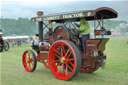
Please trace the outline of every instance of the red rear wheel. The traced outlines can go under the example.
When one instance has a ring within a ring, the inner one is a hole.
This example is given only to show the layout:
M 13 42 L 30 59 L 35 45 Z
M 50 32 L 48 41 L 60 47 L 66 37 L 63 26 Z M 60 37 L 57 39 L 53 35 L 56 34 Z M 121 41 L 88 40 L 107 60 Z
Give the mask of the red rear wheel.
M 51 47 L 49 51 L 48 62 L 50 68 L 52 73 L 59 79 L 64 80 L 69 80 L 73 78 L 73 77 L 77 75 L 80 70 L 81 64 L 81 57 L 78 49 L 72 42 L 65 40 L 58 40 L 60 41 L 56 41 Z
M 23 65 L 25 69 L 25 70 L 29 72 L 33 72 L 35 69 L 37 64 L 36 57 L 33 51 L 31 50 L 27 50 L 23 53 L 22 60 Z

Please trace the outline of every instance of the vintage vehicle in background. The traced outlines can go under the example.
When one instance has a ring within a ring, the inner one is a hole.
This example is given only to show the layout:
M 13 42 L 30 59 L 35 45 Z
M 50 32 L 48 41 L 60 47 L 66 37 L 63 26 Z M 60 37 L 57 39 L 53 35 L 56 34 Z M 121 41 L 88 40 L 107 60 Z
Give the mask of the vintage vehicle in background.
M 38 26 L 39 34 L 35 35 L 37 36 L 37 41 L 33 42 L 32 47 L 35 51 L 34 53 L 32 50 L 27 50 L 23 53 L 22 60 L 23 65 L 27 72 L 32 72 L 36 69 L 37 61 L 43 63 L 45 67 L 50 68 L 51 71 L 56 78 L 63 80 L 69 80 L 76 76 L 79 72 L 82 72 L 91 73 L 99 69 L 99 67 L 100 67 L 104 68 L 106 57 L 104 53 L 105 47 L 105 45 L 109 39 L 104 37 L 106 35 L 111 35 L 111 32 L 106 30 L 103 23 L 104 19 L 106 19 L 117 18 L 118 14 L 116 11 L 111 8 L 106 7 L 102 7 L 95 10 L 90 10 L 74 12 L 67 13 L 43 16 L 43 12 L 37 12 L 38 16 L 31 19 L 31 21 L 36 22 L 38 22 Z M 87 40 L 85 44 L 86 48 L 86 53 L 82 53 L 82 47 L 81 42 L 79 36 L 79 28 L 74 24 L 80 22 L 80 19 L 85 19 L 88 21 L 94 21 L 94 30 L 93 28 L 94 37 Z M 102 37 L 97 37 L 97 36 L 101 36 Z
M 3 34 L 1 28 L 0 31 L 0 52 L 4 51 L 2 50 L 8 51 L 9 49 L 9 43 L 3 40 L 2 36 Z

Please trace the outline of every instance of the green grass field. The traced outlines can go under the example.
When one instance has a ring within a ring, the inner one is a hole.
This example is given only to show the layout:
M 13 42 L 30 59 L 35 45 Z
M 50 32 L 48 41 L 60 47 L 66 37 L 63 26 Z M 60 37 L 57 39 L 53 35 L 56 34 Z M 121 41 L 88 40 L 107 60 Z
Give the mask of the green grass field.
M 107 44 L 105 54 L 107 54 L 107 59 L 105 68 L 103 71 L 101 68 L 99 69 L 95 72 L 91 74 L 83 73 L 79 73 L 79 75 L 74 78 L 70 81 L 66 81 L 60 80 L 54 77 L 55 76 L 51 73 L 50 69 L 44 67 L 43 64 L 39 63 L 38 62 L 37 67 L 35 71 L 33 72 L 26 72 L 22 65 L 22 55 L 25 49 L 30 49 L 32 48 L 28 45 L 29 46 L 15 47 L 11 47 L 9 51 L 0 53 L 0 67 L 1 73 L 0 71 L 1 81 L 1 85 L 128 85 L 128 43 L 126 43 L 128 40 L 128 38 L 111 38 L 109 42 Z

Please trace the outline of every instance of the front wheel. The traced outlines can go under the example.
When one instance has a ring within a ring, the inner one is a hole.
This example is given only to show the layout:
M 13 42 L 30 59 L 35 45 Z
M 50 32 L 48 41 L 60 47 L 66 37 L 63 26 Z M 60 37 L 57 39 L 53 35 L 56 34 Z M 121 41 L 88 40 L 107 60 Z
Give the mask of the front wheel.
M 76 76 L 80 71 L 81 65 L 81 56 L 79 51 L 77 47 L 72 42 L 65 40 L 58 40 L 60 41 L 56 41 L 55 44 L 54 42 L 49 51 L 48 62 L 51 72 L 55 75 L 53 76 L 57 77 L 58 79 L 65 80 L 69 80 Z
M 22 58 L 22 62 L 24 67 L 26 71 L 31 72 L 33 72 L 36 68 L 37 62 L 35 54 L 32 50 L 28 50 L 24 51 Z

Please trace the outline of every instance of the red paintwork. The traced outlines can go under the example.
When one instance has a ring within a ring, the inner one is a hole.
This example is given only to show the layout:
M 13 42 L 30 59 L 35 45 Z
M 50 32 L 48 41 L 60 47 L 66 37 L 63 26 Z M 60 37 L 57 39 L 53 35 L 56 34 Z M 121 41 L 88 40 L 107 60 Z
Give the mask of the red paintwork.
M 45 60 L 43 59 L 42 61 L 45 67 L 48 68 L 49 68 L 48 61 L 49 60 Z
M 118 13 L 114 10 L 110 8 L 104 7 L 103 8 L 99 8 L 95 10 L 89 10 L 85 11 L 61 14 L 44 16 L 40 16 L 42 13 L 38 15 L 38 17 L 35 17 L 31 19 L 33 22 L 38 21 L 39 35 L 40 42 L 43 42 L 38 46 L 40 46 L 39 49 L 36 49 L 36 46 L 32 45 L 33 49 L 37 52 L 36 60 L 42 63 L 44 63 L 45 68 L 46 67 L 50 66 L 49 67 L 52 73 L 59 79 L 64 80 L 68 80 L 73 77 L 76 76 L 80 69 L 82 73 L 83 72 L 93 72 L 97 70 L 100 66 L 104 66 L 104 64 L 103 63 L 106 58 L 106 56 L 104 54 L 105 46 L 106 42 L 110 39 L 106 38 L 103 38 L 103 34 L 104 35 L 112 34 L 109 31 L 101 32 L 103 30 L 97 30 L 95 29 L 99 27 L 99 24 L 101 24 L 100 26 L 102 29 L 103 25 L 103 19 L 116 18 L 118 15 Z M 73 27 L 71 26 L 67 27 L 67 22 L 75 22 L 80 21 L 81 17 L 83 19 L 89 20 L 97 20 L 98 23 L 95 23 L 95 21 L 94 21 L 94 25 L 95 31 L 94 30 L 95 39 L 92 39 L 86 40 L 85 46 L 86 44 L 86 53 L 82 53 L 81 50 L 82 52 L 81 42 L 79 36 L 79 30 L 76 29 L 76 31 L 71 29 L 73 29 L 77 27 L 73 26 Z M 24 67 L 27 71 L 31 71 L 31 69 L 30 65 L 33 61 L 28 51 L 25 51 L 23 55 L 23 63 Z M 52 22 L 54 22 L 54 21 L 57 23 L 63 23 L 64 26 L 59 26 L 54 29 L 52 29 L 54 26 L 52 28 Z M 66 40 L 71 42 L 75 44 L 74 46 L 72 44 L 71 46 L 67 43 L 62 40 Z M 44 33 L 44 29 L 47 28 L 48 28 L 49 32 L 45 35 Z M 98 35 L 102 36 L 102 38 L 96 38 L 97 34 Z M 76 56 L 78 57 L 74 56 L 78 53 L 80 53 L 80 54 Z M 73 48 L 76 44 L 77 48 Z M 49 22 L 47 23 L 44 22 L 45 20 Z M 34 62 L 35 60 L 35 54 L 34 56 Z M 26 60 L 26 57 L 28 57 L 28 60 Z M 61 40 L 62 41 L 57 41 L 57 40 Z M 66 46 L 66 50 L 65 48 L 64 46 Z M 29 64 L 27 67 L 27 63 Z M 75 53 L 74 51 L 75 49 Z M 47 62 L 48 60 L 48 64 Z
M 40 58 L 40 54 L 38 53 L 36 57 L 37 61 L 38 61 L 42 60 Z
M 81 68 L 80 71 L 83 72 L 88 72 L 86 73 L 91 72 L 94 70 L 92 68 L 88 69 L 90 68 Z
M 47 60 L 43 59 L 41 59 L 39 52 L 38 55 L 36 57 L 37 61 L 42 61 L 42 62 L 47 69 L 49 67 L 48 62 Z
M 75 69 L 75 63 L 70 62 L 73 61 L 75 62 L 75 57 L 74 56 L 76 55 L 74 55 L 71 47 L 66 43 L 62 41 L 60 42 L 55 42 L 51 47 L 49 51 L 49 55 L 48 60 L 49 66 L 51 70 L 51 71 L 58 79 L 65 80 L 69 79 L 73 74 Z M 67 51 L 63 49 L 65 48 L 63 47 L 64 45 L 68 47 L 68 50 Z M 57 49 L 58 49 L 61 48 L 61 53 L 56 50 Z M 65 58 L 64 62 L 61 62 L 62 57 L 63 58 Z M 74 57 L 70 58 L 68 58 L 72 55 Z M 58 58 L 58 60 L 55 60 L 55 58 Z M 61 65 L 60 67 L 58 66 Z
M 103 53 L 104 49 L 105 51 L 105 46 L 106 42 L 110 39 L 105 38 L 107 39 L 92 39 L 86 40 L 86 54 L 82 54 L 81 57 L 82 55 L 82 63 L 81 72 L 93 72 L 97 70 L 100 66 L 100 63 L 104 61 L 106 58 L 106 57 Z M 98 51 L 98 55 L 97 56 L 93 56 L 93 52 L 95 51 Z
M 28 71 L 31 71 L 33 67 L 33 60 L 30 52 L 28 50 L 24 52 L 22 59 L 23 64 L 24 68 Z

